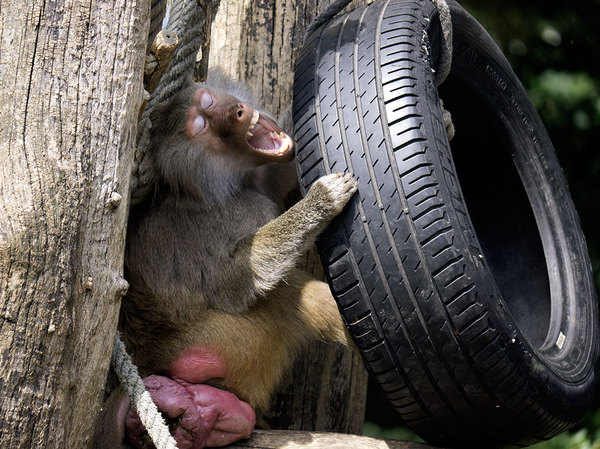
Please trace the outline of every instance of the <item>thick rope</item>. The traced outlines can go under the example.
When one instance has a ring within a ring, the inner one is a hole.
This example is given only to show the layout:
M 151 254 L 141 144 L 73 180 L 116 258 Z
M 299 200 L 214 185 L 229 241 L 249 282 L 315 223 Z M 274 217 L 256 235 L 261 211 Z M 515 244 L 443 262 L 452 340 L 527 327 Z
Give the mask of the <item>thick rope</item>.
M 152 160 L 148 151 L 150 121 L 149 116 L 154 106 L 163 102 L 181 87 L 187 76 L 191 74 L 195 63 L 195 57 L 202 41 L 202 27 L 204 23 L 204 13 L 195 0 L 183 0 L 175 2 L 167 27 L 177 33 L 182 43 L 173 56 L 169 68 L 153 93 L 140 119 L 137 149 L 134 158 L 134 171 L 132 175 L 132 204 L 139 202 L 149 191 L 155 176 Z M 118 333 L 115 337 L 112 359 L 113 366 L 141 421 L 157 449 L 177 449 L 177 445 L 157 408 L 146 389 L 136 367 L 127 353 Z M 153 11 L 164 10 L 164 0 L 154 0 Z M 159 27 L 159 12 L 153 18 L 153 32 Z
M 322 25 L 332 19 L 336 15 L 344 9 L 352 0 L 336 0 L 330 4 L 320 13 L 315 17 L 308 27 L 305 33 L 304 40 L 306 42 L 309 36 L 317 29 Z
M 453 29 L 450 11 L 446 0 L 431 0 L 438 10 L 442 32 L 441 52 L 438 70 L 435 74 L 436 85 L 439 86 L 443 83 L 451 71 L 451 67 L 453 50 Z M 448 139 L 450 142 L 454 137 L 455 133 L 455 129 L 450 112 L 444 108 L 443 102 L 440 98 L 440 108 L 442 112 L 442 116 Z
M 139 375 L 137 368 L 128 354 L 118 332 L 115 336 L 112 358 L 113 367 L 120 381 L 130 398 L 132 404 L 139 416 L 140 420 L 143 424 L 157 449 L 177 449 L 177 445 L 168 428 L 162 416 L 146 390 L 143 381 Z
M 451 68 L 453 49 L 453 29 L 450 11 L 446 0 L 431 0 L 438 10 L 442 32 L 442 48 L 439 66 L 436 75 L 436 82 L 437 86 L 441 85 L 447 77 L 450 72 Z
M 198 50 L 203 41 L 203 29 L 205 18 L 204 12 L 195 0 L 174 1 L 171 13 L 166 28 L 175 32 L 179 39 L 180 44 L 170 62 L 169 66 L 147 104 L 139 123 L 137 147 L 134 159 L 134 166 L 131 183 L 131 204 L 134 205 L 140 202 L 149 192 L 156 175 L 154 171 L 153 162 L 148 152 L 149 138 L 149 131 L 151 126 L 150 117 L 151 112 L 156 105 L 164 102 L 180 89 L 187 77 L 192 75 Z
M 132 204 L 139 202 L 149 191 L 155 176 L 152 162 L 147 150 L 151 123 L 149 117 L 154 106 L 163 102 L 181 87 L 187 75 L 191 74 L 195 63 L 195 57 L 202 41 L 202 29 L 205 17 L 203 12 L 195 0 L 180 0 L 174 4 L 167 28 L 175 31 L 183 44 L 177 50 L 172 59 L 168 70 L 153 93 L 140 119 L 137 149 L 134 158 L 134 169 L 131 182 Z M 177 449 L 177 445 L 160 413 L 145 388 L 144 383 L 117 333 L 115 337 L 112 358 L 112 364 L 140 419 L 157 449 Z M 164 11 L 165 0 L 154 0 L 153 11 Z M 152 22 L 154 32 L 158 27 L 160 13 L 155 13 Z
M 452 36 L 452 21 L 449 7 L 446 0 L 431 0 L 438 11 L 442 32 L 442 49 L 439 66 L 436 75 L 436 83 L 439 87 L 450 73 L 453 49 Z M 304 41 L 321 26 L 330 20 L 345 8 L 352 0 L 336 0 L 330 4 L 320 13 L 313 20 L 308 27 L 304 37 Z
M 454 138 L 455 134 L 455 128 L 452 119 L 451 113 L 445 109 L 442 99 L 440 97 L 439 103 L 442 114 L 443 123 L 445 128 L 448 139 L 449 142 Z

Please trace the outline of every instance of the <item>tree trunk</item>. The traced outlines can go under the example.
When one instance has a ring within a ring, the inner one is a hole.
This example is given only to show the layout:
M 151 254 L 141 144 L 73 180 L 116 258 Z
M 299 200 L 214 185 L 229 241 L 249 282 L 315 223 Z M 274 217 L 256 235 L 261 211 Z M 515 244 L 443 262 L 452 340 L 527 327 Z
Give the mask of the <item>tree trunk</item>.
M 128 207 L 129 183 L 139 105 L 142 98 L 142 81 L 149 12 L 148 0 L 68 0 L 19 2 L 0 0 L 0 407 L 0 448 L 81 448 L 89 446 L 93 417 L 98 411 L 109 364 L 121 296 L 128 286 L 122 278 L 125 227 Z
M 285 129 L 291 130 L 291 107 L 295 60 L 301 49 L 305 31 L 311 20 L 333 0 L 222 0 L 213 25 L 210 50 L 210 67 L 217 66 L 234 79 L 240 79 L 253 90 L 254 96 L 261 99 L 266 110 L 278 116 Z M 299 358 L 280 389 L 281 393 L 275 399 L 270 414 L 266 419 L 273 428 L 301 430 L 331 430 L 349 433 L 362 433 L 366 396 L 366 372 L 358 355 L 343 347 L 319 343 L 312 346 L 304 356 Z M 318 260 L 314 256 L 307 261 L 308 265 L 316 269 L 313 273 L 322 278 L 322 272 Z M 367 4 L 373 0 L 354 0 L 348 9 Z

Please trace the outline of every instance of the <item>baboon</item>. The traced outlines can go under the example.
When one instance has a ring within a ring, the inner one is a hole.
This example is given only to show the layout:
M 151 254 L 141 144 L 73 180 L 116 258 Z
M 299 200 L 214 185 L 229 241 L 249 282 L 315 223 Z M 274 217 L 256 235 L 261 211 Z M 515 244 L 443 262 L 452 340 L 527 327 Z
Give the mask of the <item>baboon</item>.
M 317 180 L 304 198 L 283 213 L 283 198 L 291 187 L 290 176 L 283 175 L 293 156 L 293 142 L 268 115 L 239 100 L 232 83 L 222 78 L 213 83 L 208 85 L 188 83 L 169 102 L 156 108 L 152 114 L 151 149 L 159 179 L 150 198 L 132 210 L 127 239 L 125 265 L 130 289 L 123 301 L 119 326 L 128 349 L 139 368 L 158 408 L 173 422 L 175 436 L 181 447 L 201 447 L 227 444 L 250 434 L 255 423 L 254 411 L 266 411 L 275 386 L 300 349 L 313 339 L 325 339 L 352 345 L 328 286 L 296 268 L 297 262 L 333 218 L 339 213 L 358 187 L 351 174 L 330 174 Z M 144 433 L 133 410 L 127 414 L 127 431 L 132 444 L 142 446 Z

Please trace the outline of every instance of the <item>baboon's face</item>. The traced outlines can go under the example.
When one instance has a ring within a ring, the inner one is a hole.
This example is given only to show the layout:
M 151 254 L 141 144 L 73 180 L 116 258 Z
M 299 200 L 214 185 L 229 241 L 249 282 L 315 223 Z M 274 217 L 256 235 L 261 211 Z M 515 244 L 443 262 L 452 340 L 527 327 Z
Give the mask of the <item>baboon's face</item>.
M 194 91 L 191 105 L 187 113 L 185 132 L 186 138 L 204 148 L 217 152 L 227 152 L 250 157 L 259 163 L 272 162 L 288 162 L 293 156 L 293 140 L 279 128 L 274 120 L 245 103 L 230 95 L 200 87 Z

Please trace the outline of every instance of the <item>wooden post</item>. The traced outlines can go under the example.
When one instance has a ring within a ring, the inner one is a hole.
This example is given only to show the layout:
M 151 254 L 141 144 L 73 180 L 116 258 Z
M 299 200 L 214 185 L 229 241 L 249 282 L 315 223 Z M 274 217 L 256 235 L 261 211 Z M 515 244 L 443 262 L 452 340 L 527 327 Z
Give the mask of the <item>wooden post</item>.
M 145 0 L 70 0 L 17 2 L 0 0 L 0 448 L 84 448 L 90 445 L 94 417 L 99 410 L 116 328 L 120 301 L 127 288 L 122 272 L 131 169 L 138 114 L 142 98 L 142 79 L 148 26 L 149 2 Z
M 254 96 L 261 99 L 266 110 L 277 116 L 286 129 L 292 130 L 291 117 L 292 91 L 295 60 L 300 51 L 305 30 L 314 16 L 332 1 L 324 0 L 221 0 L 212 28 L 209 67 L 217 66 L 234 79 L 240 79 L 252 89 Z M 340 346 L 314 344 L 304 356 L 299 359 L 282 386 L 269 415 L 264 418 L 272 428 L 302 430 L 332 430 L 349 433 L 362 433 L 366 396 L 366 374 L 359 356 Z M 317 267 L 316 275 L 321 276 L 320 265 L 313 257 L 306 262 L 313 267 Z M 350 8 L 370 2 L 366 0 L 354 0 Z

